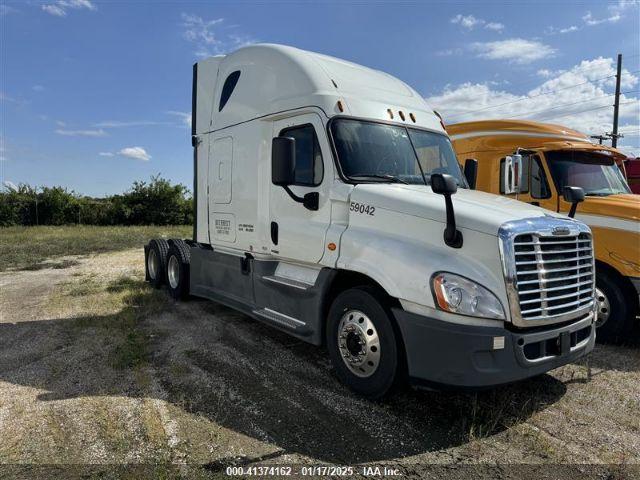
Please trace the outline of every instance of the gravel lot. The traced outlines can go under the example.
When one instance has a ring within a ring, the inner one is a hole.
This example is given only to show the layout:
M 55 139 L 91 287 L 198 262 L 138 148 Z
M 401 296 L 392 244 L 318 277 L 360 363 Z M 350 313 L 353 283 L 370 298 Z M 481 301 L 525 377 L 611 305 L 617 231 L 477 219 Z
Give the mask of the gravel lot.
M 216 303 L 197 300 L 175 304 L 164 292 L 151 289 L 143 281 L 143 252 L 136 249 L 56 260 L 55 268 L 0 272 L 0 464 L 0 476 L 56 475 L 60 478 L 85 475 L 107 476 L 128 465 L 123 472 L 133 476 L 218 476 L 227 465 L 302 464 L 381 464 L 397 468 L 405 476 L 433 475 L 454 478 L 547 478 L 541 466 L 556 465 L 555 478 L 594 477 L 631 478 L 640 472 L 640 348 L 599 345 L 588 361 L 570 365 L 529 381 L 476 394 L 405 391 L 379 404 L 358 398 L 336 381 L 324 350 L 302 343 Z M 15 464 L 35 464 L 29 471 Z M 425 464 L 440 465 L 425 472 Z

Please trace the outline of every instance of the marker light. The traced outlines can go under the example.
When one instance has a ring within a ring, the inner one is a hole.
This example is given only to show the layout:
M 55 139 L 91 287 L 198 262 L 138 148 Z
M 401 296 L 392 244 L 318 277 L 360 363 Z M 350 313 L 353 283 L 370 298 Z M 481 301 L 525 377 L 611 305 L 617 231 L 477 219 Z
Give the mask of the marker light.
M 413 123 L 414 122 L 415 124 L 416 120 L 415 115 L 412 113 L 409 114 L 409 115 Z
M 404 111 L 399 111 L 399 115 L 400 117 L 403 121 L 405 120 L 405 116 L 403 112 Z
M 391 120 L 392 118 L 393 120 L 394 116 L 393 113 L 391 109 L 387 109 L 387 112 Z

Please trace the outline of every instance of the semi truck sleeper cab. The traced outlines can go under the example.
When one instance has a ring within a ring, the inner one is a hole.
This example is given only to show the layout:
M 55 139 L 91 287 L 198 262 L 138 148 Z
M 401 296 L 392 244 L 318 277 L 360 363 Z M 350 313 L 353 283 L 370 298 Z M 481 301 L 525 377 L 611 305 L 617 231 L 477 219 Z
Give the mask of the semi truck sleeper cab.
M 416 90 L 388 74 L 331 57 L 278 45 L 253 45 L 223 57 L 208 58 L 194 65 L 193 118 L 195 228 L 192 240 L 152 240 L 145 249 L 147 279 L 157 287 L 164 283 L 175 299 L 193 295 L 218 301 L 314 345 L 326 344 L 338 378 L 361 395 L 378 398 L 405 377 L 426 386 L 485 387 L 528 378 L 575 360 L 592 350 L 595 337 L 594 269 L 590 229 L 583 223 L 531 205 L 468 189 L 449 139 L 439 120 Z M 588 281 L 577 288 L 570 272 L 580 272 Z

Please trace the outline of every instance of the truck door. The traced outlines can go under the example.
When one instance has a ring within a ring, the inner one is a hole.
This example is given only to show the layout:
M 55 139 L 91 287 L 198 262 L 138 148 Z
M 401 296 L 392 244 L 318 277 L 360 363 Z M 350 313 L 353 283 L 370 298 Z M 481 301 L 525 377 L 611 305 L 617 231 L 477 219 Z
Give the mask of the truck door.
M 333 175 L 331 155 L 323 124 L 318 114 L 308 114 L 273 122 L 273 136 L 286 136 L 296 139 L 296 166 L 295 173 L 296 183 L 289 188 L 299 197 L 311 192 L 319 192 L 319 209 L 314 211 L 307 209 L 300 203 L 295 202 L 282 187 L 274 185 L 270 182 L 270 202 L 271 252 L 277 256 L 299 262 L 316 263 L 321 259 L 324 251 L 325 235 L 330 223 L 330 211 L 329 190 Z
M 209 195 L 209 232 L 211 241 L 219 241 L 235 243 L 236 237 L 235 217 L 231 209 L 232 195 L 233 149 L 233 138 L 229 136 L 212 139 L 210 146 L 208 175 Z

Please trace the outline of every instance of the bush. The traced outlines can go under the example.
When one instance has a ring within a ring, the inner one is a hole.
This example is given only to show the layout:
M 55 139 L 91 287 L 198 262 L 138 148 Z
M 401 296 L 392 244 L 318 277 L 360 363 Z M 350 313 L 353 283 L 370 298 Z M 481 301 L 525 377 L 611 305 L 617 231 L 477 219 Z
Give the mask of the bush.
M 158 175 L 151 177 L 150 182 L 136 181 L 128 191 L 122 194 L 99 199 L 79 195 L 62 187 L 43 187 L 39 189 L 23 184 L 18 187 L 16 191 L 10 190 L 0 192 L 0 226 L 27 225 L 55 225 L 76 224 L 101 225 L 174 225 L 191 224 L 193 220 L 193 205 L 189 190 L 182 184 L 173 185 L 167 180 Z

